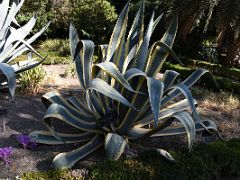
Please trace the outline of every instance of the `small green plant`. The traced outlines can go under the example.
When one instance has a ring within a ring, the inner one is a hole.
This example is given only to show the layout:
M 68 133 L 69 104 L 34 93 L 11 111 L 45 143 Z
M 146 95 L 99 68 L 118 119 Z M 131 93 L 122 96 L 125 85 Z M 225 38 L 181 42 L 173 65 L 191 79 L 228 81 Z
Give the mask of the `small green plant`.
M 34 95 L 38 93 L 41 89 L 41 84 L 44 80 L 46 73 L 42 66 L 41 65 L 26 71 L 19 74 L 20 78 L 19 76 L 20 89 L 21 93 L 28 94 L 32 94 Z
M 39 47 L 40 51 L 50 52 L 54 52 L 56 55 L 66 57 L 66 56 L 70 56 L 69 43 L 69 41 L 68 40 L 60 39 L 49 39 L 51 40 L 47 40 L 41 43 Z
M 76 70 L 74 64 L 70 64 L 65 70 L 64 74 L 62 75 L 65 77 L 76 77 Z
M 48 108 L 43 119 L 44 124 L 48 127 L 49 131 L 36 131 L 29 134 L 37 143 L 52 144 L 86 143 L 73 151 L 58 154 L 53 160 L 53 166 L 56 168 L 70 168 L 77 162 L 100 148 L 104 147 L 106 152 L 106 158 L 114 160 L 119 159 L 126 146 L 138 139 L 146 137 L 155 137 L 182 134 L 187 133 L 189 150 L 191 149 L 195 138 L 196 131 L 205 130 L 211 133 L 212 131 L 217 132 L 217 128 L 214 122 L 207 120 L 202 121 L 199 116 L 196 109 L 196 102 L 193 98 L 189 89 L 202 75 L 210 75 L 208 71 L 203 69 L 199 69 L 194 72 L 186 79 L 180 83 L 175 83 L 179 73 L 172 71 L 166 71 L 162 80 L 155 79 L 156 74 L 160 71 L 169 54 L 175 59 L 181 61 L 171 49 L 177 32 L 178 22 L 177 15 L 170 24 L 167 30 L 161 39 L 150 46 L 150 38 L 162 15 L 156 18 L 153 13 L 145 32 L 144 31 L 144 3 L 143 1 L 136 15 L 127 37 L 127 25 L 129 6 L 128 2 L 119 17 L 112 34 L 109 44 L 102 47 L 102 58 L 94 63 L 93 58 L 95 46 L 91 40 L 79 40 L 77 32 L 73 25 L 70 25 L 70 40 L 71 54 L 74 60 L 80 84 L 84 92 L 82 100 L 72 96 L 66 101 L 58 92 L 50 92 L 45 94 L 42 98 L 44 105 Z M 67 124 L 78 130 L 76 134 L 71 134 L 68 129 L 60 131 L 53 125 L 60 121 Z M 177 97 L 183 93 L 184 99 L 173 101 Z M 161 153 L 167 158 L 172 159 L 168 153 Z M 172 123 L 176 121 L 181 123 Z
M 15 17 L 22 6 L 25 0 L 19 1 L 12 1 L 11 7 L 9 0 L 2 0 L 0 3 L 0 63 L 0 69 L 1 73 L 0 80 L 0 86 L 7 84 L 13 101 L 13 97 L 14 99 L 16 81 L 15 74 L 25 71 L 34 67 L 40 64 L 44 59 L 30 44 L 32 43 L 45 31 L 49 24 L 42 28 L 40 31 L 29 37 L 28 36 L 33 28 L 36 22 L 36 17 L 35 15 L 25 24 L 21 27 L 18 23 Z M 31 51 L 28 55 L 27 60 L 23 61 L 15 62 L 14 59 L 19 56 L 26 51 Z M 38 60 L 32 58 L 32 53 L 41 59 L 41 61 L 36 61 Z

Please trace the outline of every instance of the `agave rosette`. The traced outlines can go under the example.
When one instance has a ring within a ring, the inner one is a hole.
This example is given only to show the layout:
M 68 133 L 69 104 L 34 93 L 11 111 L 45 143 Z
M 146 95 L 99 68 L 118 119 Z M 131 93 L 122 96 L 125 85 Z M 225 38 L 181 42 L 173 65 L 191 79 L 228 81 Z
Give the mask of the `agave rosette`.
M 0 80 L 0 88 L 4 88 L 6 83 L 7 82 L 11 97 L 13 98 L 15 93 L 15 89 L 16 81 L 15 74 L 25 71 L 34 67 L 40 64 L 44 59 L 31 45 L 41 34 L 45 31 L 49 24 L 44 27 L 38 32 L 30 37 L 27 37 L 30 33 L 34 26 L 36 22 L 36 16 L 33 16 L 26 24 L 21 27 L 20 26 L 15 18 L 15 17 L 22 6 L 25 0 L 21 0 L 18 4 L 17 1 L 13 1 L 9 8 L 10 3 L 9 0 L 2 0 L 0 3 L 0 69 L 1 73 Z M 26 60 L 15 63 L 14 59 L 26 51 L 30 51 Z M 32 58 L 32 53 L 41 59 L 41 61 L 36 61 L 38 60 Z
M 77 162 L 100 148 L 105 147 L 107 158 L 117 160 L 124 151 L 127 144 L 132 142 L 137 139 L 145 137 L 153 137 L 173 135 L 186 133 L 188 138 L 188 143 L 190 150 L 195 138 L 195 134 L 197 130 L 217 131 L 216 125 L 211 121 L 201 121 L 196 110 L 196 102 L 193 98 L 189 89 L 202 75 L 209 74 L 209 72 L 203 69 L 196 70 L 195 72 L 182 82 L 178 84 L 175 83 L 179 73 L 169 70 L 165 72 L 163 78 L 159 80 L 155 78 L 156 74 L 160 71 L 168 55 L 179 61 L 172 48 L 178 25 L 177 17 L 174 18 L 166 32 L 162 38 L 149 47 L 150 38 L 162 15 L 156 18 L 153 13 L 148 25 L 147 29 L 144 33 L 144 2 L 143 2 L 136 15 L 130 30 L 126 39 L 129 2 L 124 8 L 119 17 L 108 45 L 104 45 L 100 46 L 102 50 L 102 58 L 100 63 L 93 63 L 94 43 L 90 40 L 79 40 L 76 30 L 73 25 L 70 25 L 70 41 L 71 51 L 75 64 L 80 84 L 84 92 L 83 97 L 80 99 L 73 96 L 65 100 L 58 92 L 50 92 L 45 94 L 42 98 L 44 105 L 48 108 L 43 119 L 43 121 L 50 131 L 36 131 L 29 134 L 37 143 L 52 144 L 86 143 L 73 151 L 58 154 L 53 161 L 54 168 L 70 168 Z M 78 129 L 79 133 L 74 134 L 58 132 L 54 126 L 54 123 L 59 121 L 63 122 Z M 185 97 L 182 100 L 172 101 L 181 94 Z M 172 121 L 179 121 L 178 125 L 172 125 Z

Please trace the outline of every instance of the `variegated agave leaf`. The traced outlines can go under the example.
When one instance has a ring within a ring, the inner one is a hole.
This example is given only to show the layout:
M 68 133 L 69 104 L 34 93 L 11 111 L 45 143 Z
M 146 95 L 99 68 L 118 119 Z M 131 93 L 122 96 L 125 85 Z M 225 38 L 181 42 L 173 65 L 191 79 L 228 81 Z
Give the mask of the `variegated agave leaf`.
M 65 153 L 61 153 L 54 158 L 53 165 L 57 168 L 68 168 L 74 165 L 78 161 L 100 148 L 105 147 L 107 158 L 117 160 L 124 151 L 126 144 L 143 137 L 152 137 L 173 135 L 186 133 L 188 138 L 188 148 L 192 148 L 196 132 L 202 130 L 213 131 L 217 132 L 217 126 L 210 120 L 201 121 L 196 109 L 196 101 L 192 96 L 189 88 L 202 76 L 210 72 L 200 69 L 195 72 L 180 84 L 176 84 L 179 73 L 172 71 L 166 71 L 162 79 L 156 79 L 155 75 L 160 71 L 163 64 L 169 55 L 178 61 L 180 60 L 171 49 L 177 32 L 178 22 L 177 17 L 174 18 L 163 37 L 157 42 L 150 46 L 150 39 L 153 32 L 162 15 L 155 18 L 154 12 L 144 33 L 144 1 L 143 1 L 136 15 L 128 34 L 127 31 L 127 23 L 129 4 L 128 2 L 119 17 L 108 45 L 100 46 L 102 53 L 102 61 L 93 64 L 94 43 L 89 40 L 80 40 L 76 30 L 72 24 L 70 26 L 70 39 L 71 53 L 74 61 L 81 86 L 84 92 L 83 98 L 71 97 L 66 101 L 58 92 L 51 92 L 46 94 L 41 98 L 48 109 L 43 119 L 43 121 L 49 129 L 49 132 L 37 131 L 30 134 L 35 138 L 36 142 L 48 144 L 57 144 L 66 143 L 85 142 L 86 144 L 75 150 Z M 78 134 L 60 133 L 54 128 L 54 121 L 61 121 L 79 130 Z M 170 154 L 163 150 L 158 152 L 170 160 L 174 159 Z M 181 93 L 186 98 L 182 100 L 175 100 Z M 171 125 L 173 121 L 178 121 L 178 124 Z
M 0 66 L 0 70 L 2 75 L 0 79 L 1 79 L 1 83 L 0 88 L 7 83 L 12 98 L 13 100 L 15 89 L 16 80 L 14 74 L 19 73 L 32 68 L 40 64 L 44 59 L 31 45 L 46 29 L 49 25 L 49 23 L 38 32 L 29 38 L 26 38 L 30 33 L 34 26 L 36 22 L 36 16 L 33 16 L 24 26 L 20 27 L 15 18 L 15 17 L 22 6 L 25 0 L 20 1 L 17 5 L 16 1 L 13 1 L 11 6 L 9 0 L 2 0 L 0 3 Z M 12 63 L 13 60 L 20 55 L 26 51 L 29 51 L 28 57 L 25 61 L 21 61 L 16 63 Z M 40 61 L 32 58 L 32 53 L 39 57 Z

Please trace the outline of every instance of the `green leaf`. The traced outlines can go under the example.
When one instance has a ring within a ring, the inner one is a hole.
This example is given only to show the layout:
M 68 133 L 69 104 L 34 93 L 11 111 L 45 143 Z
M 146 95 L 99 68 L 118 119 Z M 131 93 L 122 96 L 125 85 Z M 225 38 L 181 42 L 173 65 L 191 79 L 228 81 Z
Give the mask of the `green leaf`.
M 145 9 L 144 5 L 144 1 L 142 1 L 141 5 L 136 15 L 131 28 L 126 42 L 125 49 L 125 53 L 123 67 L 123 73 L 126 71 L 129 64 L 132 60 L 136 54 L 137 50 L 137 49 L 140 45 L 140 43 L 143 37 L 144 25 L 144 13 Z
M 16 15 L 22 6 L 24 2 L 24 0 L 23 0 L 21 1 L 20 2 L 20 3 L 16 5 L 16 4 L 17 3 L 13 2 L 11 7 L 7 15 L 4 19 L 5 19 L 4 23 L 1 29 L 3 29 L 0 32 L 0 40 L 4 40 L 3 39 L 6 34 L 6 31 L 13 21 Z
M 137 57 L 135 67 L 143 71 L 145 68 L 147 60 L 148 52 L 148 48 L 150 41 L 150 39 L 154 30 L 155 26 L 154 25 L 154 11 L 153 13 L 150 20 L 147 31 L 144 38 L 140 48 L 139 53 Z
M 180 85 L 177 85 L 172 88 L 173 90 L 176 89 L 177 89 L 182 92 L 183 95 L 188 99 L 189 105 L 191 109 L 192 113 L 194 117 L 194 120 L 200 124 L 208 131 L 208 130 L 204 125 L 200 119 L 200 118 L 197 112 L 196 108 L 194 104 L 194 100 L 191 93 L 189 89 L 186 85 L 182 84 L 178 84 Z
M 88 113 L 86 114 L 91 114 L 91 112 L 88 108 L 87 106 L 86 108 L 86 102 L 83 102 L 84 98 L 81 99 L 81 100 L 74 96 L 72 96 L 68 98 L 68 102 L 80 111 L 83 112 Z
M 163 77 L 164 91 L 168 90 L 168 88 L 170 88 L 179 75 L 179 73 L 175 71 L 171 70 L 166 70 Z
M 102 59 L 101 57 L 103 63 L 106 59 L 108 47 L 108 44 L 103 44 L 101 45 L 97 45 L 100 47 L 101 53 Z M 98 53 L 99 55 L 101 54 L 99 53 Z
M 125 6 L 120 15 L 115 26 L 109 43 L 107 55 L 106 61 L 110 61 L 112 58 L 115 52 L 119 47 L 121 42 L 124 37 L 126 29 L 128 16 L 128 12 L 130 3 L 130 0 Z
M 149 97 L 151 107 L 153 114 L 155 127 L 157 127 L 158 121 L 158 114 L 160 110 L 161 103 L 161 99 L 163 94 L 164 84 L 160 81 L 153 78 L 147 77 L 147 82 Z
M 77 46 L 79 45 L 79 38 L 77 32 L 75 28 L 72 24 L 73 23 L 70 23 L 69 30 L 70 47 L 71 57 L 72 55 L 73 60 L 75 60 L 76 70 L 80 84 L 81 87 L 84 88 L 83 70 L 83 66 L 81 62 L 81 57 L 79 53 L 79 52 L 75 51 L 77 50 Z
M 140 76 L 146 77 L 146 74 L 142 71 L 136 68 L 132 68 L 128 70 L 127 70 L 125 74 L 124 73 L 124 78 L 128 81 L 130 81 L 132 78 Z
M 86 116 L 85 118 L 82 114 L 82 117 L 76 116 L 75 116 L 68 111 L 64 106 L 57 104 L 52 104 L 47 110 L 44 117 L 43 116 L 43 121 L 48 128 L 55 137 L 61 140 L 57 132 L 55 132 L 52 122 L 57 121 L 61 121 L 82 131 L 88 132 L 101 133 L 102 133 L 100 129 L 98 129 L 96 122 L 90 121 L 89 122 Z
M 122 85 L 127 89 L 130 91 L 134 92 L 134 91 L 128 82 L 121 73 L 118 69 L 116 65 L 114 63 L 110 62 L 105 62 L 101 63 L 94 65 L 97 66 L 107 73 Z
M 11 56 L 10 56 L 4 60 L 4 62 L 8 62 L 8 63 L 20 55 L 24 52 L 30 49 L 24 44 L 21 45 L 16 49 L 12 52 Z M 29 44 L 33 43 L 33 42 L 41 36 L 46 30 L 50 24 L 50 23 L 50 22 L 46 24 L 48 25 L 46 25 L 38 32 L 28 39 L 25 41 Z
M 13 68 L 14 67 L 12 67 L 9 65 L 5 63 L 0 63 L 0 70 L 3 76 L 6 78 L 8 85 L 9 90 L 12 100 L 14 100 L 15 90 L 16 83 L 15 72 Z
M 167 129 L 168 129 L 170 124 L 171 124 L 174 119 L 179 120 L 184 127 L 185 133 L 189 134 L 188 135 L 189 148 L 190 150 L 195 139 L 196 130 L 194 121 L 193 120 L 189 113 L 185 111 L 180 111 L 172 115 L 166 119 L 164 121 L 161 125 L 154 129 L 151 129 L 141 128 L 137 126 L 134 126 L 129 132 L 128 137 L 129 139 L 140 138 L 144 136 L 149 136 L 153 137 L 160 136 L 159 134 L 162 134 L 163 136 L 172 135 L 176 135 L 179 133 L 175 131 L 171 131 L 170 134 L 166 134 Z M 175 127 L 177 126 L 172 126 Z
M 52 145 L 63 144 L 76 143 L 80 143 L 85 142 L 90 140 L 94 137 L 94 133 L 85 132 L 80 134 L 72 134 L 58 133 L 58 137 L 59 136 L 61 140 L 55 138 L 55 137 L 51 132 L 47 131 L 35 131 L 31 133 L 30 132 L 29 136 L 34 142 L 39 143 Z
M 184 111 L 180 112 L 179 112 L 171 116 L 173 117 L 180 121 L 183 125 L 184 126 L 187 133 L 188 139 L 188 146 L 190 150 L 191 150 L 193 143 L 195 140 L 196 129 L 195 128 L 195 124 L 192 118 L 189 113 L 188 113 Z
M 112 133 L 108 133 L 105 139 L 105 147 L 107 159 L 112 160 L 118 160 L 123 152 L 124 152 L 127 142 L 126 141 L 122 136 L 120 136 L 117 134 Z
M 198 80 L 204 75 L 208 75 L 210 81 L 213 82 L 213 86 L 216 86 L 217 85 L 216 82 L 211 74 L 208 70 L 203 69 L 199 68 L 201 69 L 198 69 L 194 72 L 187 78 L 180 84 L 182 84 L 188 87 L 189 88 L 197 82 L 197 80 Z M 182 92 L 178 89 L 175 89 L 171 91 L 166 95 L 168 96 L 164 96 L 162 101 L 162 105 L 163 105 L 179 95 Z
M 169 127 L 152 135 L 151 137 L 170 136 L 173 135 L 177 135 L 186 134 L 186 130 L 184 126 L 176 126 L 174 127 Z M 219 137 L 221 140 L 222 138 L 219 133 L 217 129 L 217 127 L 215 123 L 216 122 L 214 122 L 210 120 L 206 120 L 202 121 L 202 122 L 206 128 L 210 131 L 214 131 Z M 196 122 L 195 124 L 195 128 L 197 132 L 200 131 L 205 131 L 205 128 L 200 124 Z
M 174 157 L 169 153 L 165 150 L 163 149 L 159 149 L 158 147 L 157 152 L 168 160 L 171 161 L 175 161 Z
M 145 70 L 145 71 L 147 75 L 150 70 L 148 69 L 150 69 L 154 59 L 153 57 L 155 57 L 156 53 L 160 52 L 161 47 L 165 52 L 166 52 L 170 54 L 172 58 L 178 62 L 180 64 L 182 64 L 181 60 L 179 58 L 175 53 L 168 45 L 163 42 L 159 41 L 158 41 L 154 43 L 151 48 L 149 54 L 147 64 Z M 161 67 L 163 63 L 164 63 L 166 59 L 164 58 L 161 60 L 163 60 L 162 63 L 160 58 L 160 62 L 159 66 Z
M 70 168 L 78 161 L 84 158 L 100 148 L 104 145 L 104 141 L 103 136 L 97 135 L 93 138 L 93 139 L 84 145 L 79 148 L 69 152 L 65 153 L 61 153 L 56 156 L 53 160 L 53 164 L 54 168 L 61 169 L 66 168 Z
M 99 97 L 97 95 L 96 91 L 87 91 L 86 94 L 88 99 L 87 103 L 90 103 L 89 106 L 90 107 L 92 112 L 94 112 L 95 116 L 95 119 L 99 119 L 100 118 L 104 115 L 106 111 L 105 110 L 105 106 L 104 108 L 102 102 L 101 104 L 101 99 L 99 99 Z
M 96 78 L 92 80 L 87 88 L 87 90 L 93 89 L 97 91 L 110 98 L 122 103 L 123 104 L 134 109 L 136 108 L 131 104 L 117 91 L 104 81 L 102 79 Z
M 153 52 L 151 53 L 150 54 L 148 61 L 148 67 L 147 72 L 146 74 L 151 77 L 155 77 L 157 73 L 161 71 L 162 66 L 169 54 L 169 48 L 170 49 L 172 48 L 174 40 L 176 36 L 178 25 L 178 20 L 177 16 L 176 16 L 168 28 L 164 35 L 160 41 L 162 42 L 162 46 L 164 43 L 164 46 L 154 48 Z M 175 58 L 176 56 L 172 52 L 174 51 L 170 51 Z M 167 49 L 168 51 L 166 51 L 166 47 Z
M 47 56 L 45 58 L 38 62 L 34 62 L 26 66 L 22 67 L 21 67 L 15 71 L 15 74 L 17 74 L 25 71 L 33 68 L 39 65 L 44 61 L 46 60 Z
M 96 120 L 90 111 L 89 112 L 82 110 L 80 111 L 66 101 L 58 92 L 54 91 L 51 92 L 49 92 L 43 95 L 41 99 L 42 99 L 43 104 L 47 107 L 51 106 L 50 105 L 55 103 L 63 106 L 72 114 L 75 116 L 80 118 L 89 122 L 93 122 Z
M 0 15 L 1 13 L 0 18 L 0 28 L 1 30 L 3 26 L 8 12 L 9 4 L 9 0 L 5 0 L 1 2 L 0 5 Z M 2 40 L 1 37 L 0 40 Z
M 36 16 L 34 15 L 26 24 L 19 28 L 18 29 L 10 28 L 11 29 L 11 33 L 9 37 L 7 39 L 5 43 L 5 45 L 6 47 L 15 42 L 18 41 L 25 39 L 25 38 L 30 32 L 33 28 L 36 22 Z
M 172 104 L 164 108 L 159 111 L 158 120 L 159 121 L 163 120 L 163 119 L 171 117 L 174 114 L 181 111 L 188 110 L 190 109 L 189 104 L 187 99 L 185 99 L 178 102 Z M 152 111 L 150 109 L 147 114 L 144 116 L 139 118 L 142 120 L 139 120 L 136 126 L 138 127 L 142 127 L 150 124 L 154 122 L 152 115 Z M 194 99 L 194 105 L 198 104 L 197 103 L 196 99 L 195 101 Z
M 90 81 L 92 77 L 92 64 L 94 49 L 94 43 L 90 40 L 81 40 L 76 48 L 74 59 L 75 60 L 76 68 L 83 68 L 79 70 L 77 69 L 78 75 L 82 75 L 83 77 L 83 87 L 86 88 Z M 81 67 L 80 65 L 77 65 L 81 63 Z M 78 54 L 79 52 L 79 56 Z

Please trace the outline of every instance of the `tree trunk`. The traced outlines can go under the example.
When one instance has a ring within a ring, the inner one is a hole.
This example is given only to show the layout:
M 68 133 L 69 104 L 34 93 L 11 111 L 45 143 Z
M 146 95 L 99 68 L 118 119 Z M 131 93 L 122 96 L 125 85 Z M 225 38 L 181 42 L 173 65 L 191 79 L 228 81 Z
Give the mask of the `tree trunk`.
M 229 26 L 219 33 L 217 40 L 219 58 L 219 63 L 226 66 L 232 67 L 240 67 L 240 37 L 236 39 L 234 38 L 235 34 L 234 30 L 229 24 Z

